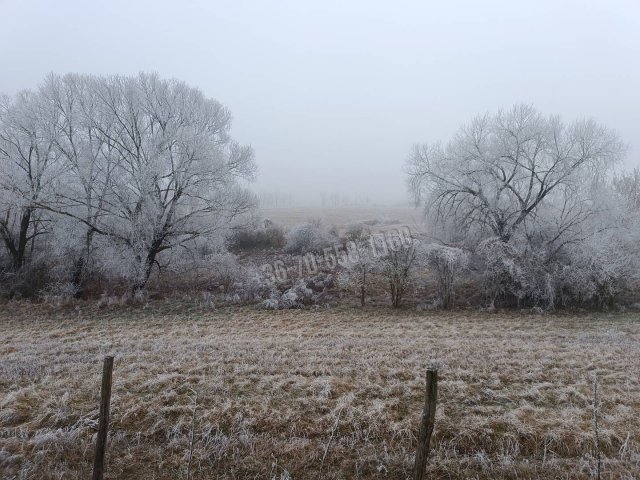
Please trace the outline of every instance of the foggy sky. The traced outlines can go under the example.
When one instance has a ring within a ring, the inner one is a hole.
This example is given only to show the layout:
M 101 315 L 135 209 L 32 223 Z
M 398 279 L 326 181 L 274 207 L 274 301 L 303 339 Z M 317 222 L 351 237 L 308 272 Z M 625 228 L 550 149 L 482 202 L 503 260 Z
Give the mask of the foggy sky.
M 319 203 L 320 193 L 347 192 L 390 203 L 407 199 L 402 168 L 411 146 L 417 142 L 447 140 L 460 125 L 479 113 L 522 102 L 533 104 L 544 113 L 561 114 L 565 120 L 591 116 L 617 131 L 630 148 L 627 165 L 640 165 L 640 1 L 455 2 L 287 1 L 164 2 L 0 0 L 0 92 L 11 94 L 22 88 L 35 88 L 47 73 L 133 74 L 146 70 L 183 80 L 231 108 L 234 118 L 232 137 L 254 146 L 260 173 L 254 191 L 288 190 L 303 204 Z

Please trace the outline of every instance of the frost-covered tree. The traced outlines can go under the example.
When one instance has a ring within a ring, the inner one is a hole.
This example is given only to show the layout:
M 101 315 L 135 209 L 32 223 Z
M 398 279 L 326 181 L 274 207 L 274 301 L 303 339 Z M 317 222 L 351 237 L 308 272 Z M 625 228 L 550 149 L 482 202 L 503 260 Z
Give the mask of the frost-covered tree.
M 239 182 L 253 178 L 255 170 L 252 148 L 240 145 L 229 137 L 231 113 L 218 102 L 207 98 L 199 91 L 181 82 L 161 80 L 157 76 L 142 74 L 135 78 L 117 77 L 99 80 L 98 87 L 108 119 L 122 128 L 101 133 L 118 154 L 118 166 L 112 178 L 110 216 L 104 230 L 130 248 L 140 269 L 137 286 L 143 287 L 162 251 L 186 245 L 196 238 L 220 234 L 235 220 L 254 206 L 254 198 Z
M 59 171 L 55 147 L 56 133 L 53 108 L 36 93 L 24 91 L 12 99 L 5 97 L 0 98 L 0 178 L 0 237 L 11 259 L 13 269 L 18 270 L 25 264 L 30 250 L 34 249 L 35 239 L 46 231 L 47 218 L 36 206 L 50 200 L 53 182 Z
M 108 140 L 108 131 L 113 133 L 120 128 L 113 117 L 104 111 L 95 78 L 70 74 L 62 77 L 54 75 L 49 75 L 37 93 L 55 111 L 52 120 L 56 132 L 54 148 L 65 175 L 58 176 L 54 197 L 38 206 L 65 216 L 64 227 L 65 239 L 58 232 L 57 239 L 72 260 L 71 282 L 80 286 L 87 270 L 93 268 L 95 245 L 94 236 L 103 223 L 113 199 L 111 192 L 113 178 L 120 159 L 118 152 Z M 69 223 L 68 219 L 76 220 L 75 224 Z
M 517 105 L 510 110 L 477 117 L 462 128 L 446 146 L 439 144 L 415 146 L 408 162 L 408 178 L 410 190 L 416 201 L 423 202 L 429 216 L 444 221 L 455 221 L 456 227 L 465 230 L 478 230 L 507 243 L 518 231 L 542 235 L 542 241 L 553 242 L 585 220 L 594 205 L 590 204 L 592 188 L 620 158 L 624 151 L 624 146 L 614 133 L 591 120 L 579 121 L 566 125 L 558 117 L 542 115 L 528 105 Z M 545 234 L 536 230 L 536 222 L 551 204 L 557 208 L 554 229 Z
M 491 304 L 498 298 L 552 307 L 562 287 L 567 292 L 566 283 L 560 288 L 560 272 L 583 265 L 575 252 L 595 247 L 594 238 L 603 239 L 604 232 L 614 231 L 624 225 L 619 214 L 620 198 L 612 194 L 611 181 L 613 169 L 626 148 L 613 132 L 591 120 L 577 121 L 567 125 L 555 116 L 543 116 L 530 106 L 518 105 L 509 110 L 477 117 L 469 124 L 462 127 L 448 144 L 418 145 L 414 149 L 407 165 L 410 190 L 417 202 L 423 203 L 431 229 L 446 240 L 462 241 L 475 255 L 475 269 L 479 271 Z M 618 182 L 621 189 L 632 191 L 630 179 Z
M 177 248 L 189 248 L 196 239 L 220 235 L 254 206 L 254 198 L 243 185 L 243 181 L 252 179 L 255 172 L 252 148 L 237 143 L 229 135 L 231 113 L 218 102 L 207 98 L 198 90 L 178 81 L 161 79 L 156 75 L 141 74 L 136 77 L 51 76 L 40 91 L 56 108 L 58 129 L 56 146 L 67 167 L 67 175 L 59 181 L 55 205 L 42 206 L 73 218 L 85 226 L 83 251 L 79 264 L 85 264 L 90 256 L 94 235 L 101 235 L 113 242 L 137 289 L 144 286 L 154 266 L 160 264 L 164 252 Z
M 640 168 L 636 168 L 629 172 L 623 172 L 615 177 L 613 183 L 615 190 L 619 193 L 630 208 L 640 213 Z
M 217 101 L 207 98 L 198 90 L 178 81 L 161 79 L 156 75 L 141 74 L 135 77 L 102 77 L 75 75 L 50 75 L 36 92 L 22 92 L 14 98 L 3 97 L 0 101 L 0 165 L 3 175 L 0 179 L 0 238 L 15 268 L 21 268 L 36 237 L 48 233 L 49 252 L 68 257 L 67 272 L 75 284 L 81 283 L 88 269 L 100 268 L 132 280 L 135 289 L 143 288 L 155 266 L 189 257 L 175 250 L 200 250 L 205 243 L 219 244 L 223 234 L 230 228 L 236 227 L 255 204 L 253 195 L 246 189 L 245 182 L 253 178 L 255 171 L 252 148 L 237 143 L 230 137 L 231 113 Z

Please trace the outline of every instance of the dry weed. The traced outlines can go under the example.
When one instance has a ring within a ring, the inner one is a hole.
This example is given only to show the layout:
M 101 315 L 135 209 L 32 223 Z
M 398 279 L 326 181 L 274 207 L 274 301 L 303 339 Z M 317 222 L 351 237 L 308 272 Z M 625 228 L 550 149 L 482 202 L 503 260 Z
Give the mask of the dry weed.
M 193 390 L 198 392 L 190 472 L 193 479 L 410 478 L 421 407 L 425 366 L 434 363 L 440 367 L 439 396 L 429 478 L 589 478 L 594 474 L 591 379 L 598 374 L 600 444 L 603 478 L 634 478 L 640 476 L 640 326 L 637 315 L 536 316 L 504 314 L 390 312 L 382 309 L 266 312 L 243 308 L 203 311 L 198 305 L 151 301 L 145 308 L 121 306 L 103 308 L 82 304 L 64 309 L 20 303 L 5 304 L 0 313 L 0 474 L 1 478 L 80 479 L 90 475 L 97 420 L 102 356 L 115 355 L 112 413 L 106 463 L 107 478 L 186 478 L 193 413 Z

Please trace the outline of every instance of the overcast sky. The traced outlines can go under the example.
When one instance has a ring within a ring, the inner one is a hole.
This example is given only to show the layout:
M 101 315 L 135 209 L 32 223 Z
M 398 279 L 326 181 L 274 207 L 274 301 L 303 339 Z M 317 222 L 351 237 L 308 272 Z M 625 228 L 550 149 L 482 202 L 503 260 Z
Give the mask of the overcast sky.
M 285 1 L 165 2 L 0 0 L 0 92 L 11 94 L 22 88 L 33 88 L 51 71 L 58 73 L 131 74 L 148 70 L 185 81 L 227 105 L 234 114 L 233 137 L 254 147 L 259 170 L 256 191 L 289 190 L 304 203 L 319 202 L 320 192 L 350 192 L 388 202 L 406 199 L 402 168 L 412 143 L 448 139 L 460 125 L 478 113 L 495 110 L 520 102 L 532 103 L 544 113 L 558 113 L 568 120 L 589 115 L 617 131 L 631 148 L 627 165 L 640 164 L 640 1 L 477 1 L 461 2 Z

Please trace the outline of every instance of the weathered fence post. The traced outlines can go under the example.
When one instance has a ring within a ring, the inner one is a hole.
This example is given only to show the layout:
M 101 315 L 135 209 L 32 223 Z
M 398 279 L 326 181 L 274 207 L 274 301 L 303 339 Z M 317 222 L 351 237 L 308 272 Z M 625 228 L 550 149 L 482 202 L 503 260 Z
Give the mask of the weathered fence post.
M 92 480 L 102 480 L 104 469 L 104 460 L 107 437 L 109 417 L 112 380 L 113 360 L 114 356 L 106 356 L 104 360 L 101 391 L 99 421 L 99 425 L 96 443 L 96 447 L 93 468 Z
M 592 415 L 594 435 L 594 445 L 596 461 L 596 476 L 597 480 L 601 480 L 601 470 L 602 464 L 599 441 L 598 418 L 598 384 L 597 373 L 594 373 L 593 378 L 593 386 L 592 384 L 593 392 Z
M 425 400 L 418 440 L 415 459 L 414 474 L 414 480 L 423 480 L 430 446 L 430 440 L 434 427 L 437 397 L 437 368 L 433 367 L 428 367 L 426 373 L 426 381 Z

